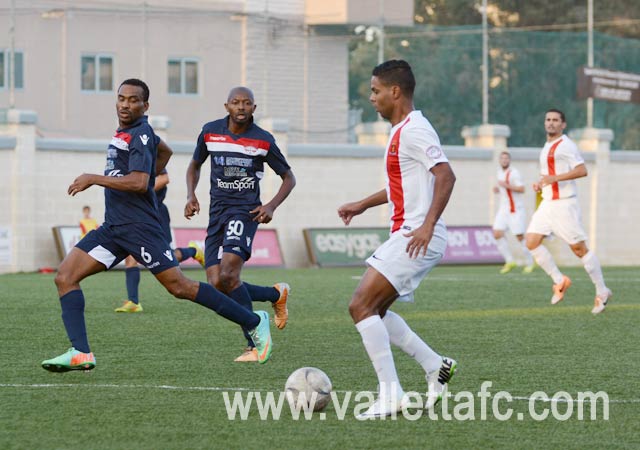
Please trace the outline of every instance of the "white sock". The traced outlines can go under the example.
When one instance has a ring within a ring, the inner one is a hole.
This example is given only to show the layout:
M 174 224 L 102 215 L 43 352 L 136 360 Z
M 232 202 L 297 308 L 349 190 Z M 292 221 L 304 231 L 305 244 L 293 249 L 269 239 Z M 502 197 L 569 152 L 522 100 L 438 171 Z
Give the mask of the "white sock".
M 397 346 L 418 362 L 427 373 L 439 369 L 442 363 L 442 357 L 427 345 L 408 325 L 401 316 L 391 311 L 387 311 L 382 321 L 388 332 L 391 343 Z
M 496 244 L 499 251 L 505 260 L 506 263 L 512 263 L 513 261 L 513 257 L 507 240 L 504 236 L 496 240 Z
M 596 288 L 597 296 L 606 292 L 607 288 L 605 284 L 600 264 L 598 259 L 596 255 L 592 250 L 587 253 L 581 259 L 585 269 L 592 281 Z
M 558 284 L 562 282 L 562 274 L 554 261 L 552 256 L 548 250 L 544 245 L 540 245 L 534 249 L 530 251 L 536 262 L 553 280 L 554 284 Z
M 355 324 L 358 331 L 361 335 L 364 346 L 377 373 L 381 395 L 385 395 L 392 399 L 402 395 L 402 389 L 400 385 L 391 351 L 389 334 L 379 315 L 375 315 L 367 318 Z
M 530 266 L 534 264 L 533 258 L 531 253 L 528 249 L 524 240 L 524 239 L 520 242 L 525 259 L 525 264 L 526 266 Z

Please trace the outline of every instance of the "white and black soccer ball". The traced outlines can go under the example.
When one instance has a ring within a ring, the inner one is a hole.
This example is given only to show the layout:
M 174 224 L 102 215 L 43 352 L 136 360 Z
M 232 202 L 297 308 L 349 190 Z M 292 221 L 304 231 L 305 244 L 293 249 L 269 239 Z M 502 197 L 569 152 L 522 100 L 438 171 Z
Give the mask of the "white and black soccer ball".
M 286 396 L 290 405 L 295 409 L 299 402 L 305 401 L 301 406 L 309 407 L 313 403 L 313 411 L 322 411 L 327 405 L 331 399 L 332 384 L 330 379 L 322 370 L 312 367 L 305 367 L 295 370 L 288 378 L 285 385 Z

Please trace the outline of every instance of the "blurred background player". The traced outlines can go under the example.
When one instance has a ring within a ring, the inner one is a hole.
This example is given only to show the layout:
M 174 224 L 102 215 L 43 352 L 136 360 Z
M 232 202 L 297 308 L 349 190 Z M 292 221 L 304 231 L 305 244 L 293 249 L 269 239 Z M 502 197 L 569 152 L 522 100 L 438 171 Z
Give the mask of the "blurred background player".
M 96 220 L 91 217 L 91 208 L 87 205 L 82 208 L 83 217 L 80 221 L 79 225 L 80 225 L 81 234 L 80 239 L 82 239 L 89 231 L 94 230 L 98 228 L 98 224 Z
M 251 248 L 258 224 L 271 222 L 275 211 L 291 192 L 296 183 L 295 176 L 271 134 L 256 125 L 253 118 L 256 107 L 252 91 L 245 87 L 234 87 L 229 93 L 225 106 L 228 116 L 205 124 L 197 140 L 197 145 L 187 171 L 187 186 L 188 198 L 184 214 L 189 219 L 201 209 L 195 193 L 203 163 L 211 154 L 210 201 L 210 216 L 205 245 L 205 264 L 208 282 L 251 311 L 251 301 L 271 301 L 275 312 L 274 323 L 280 330 L 285 327 L 288 319 L 287 300 L 289 292 L 289 284 L 279 282 L 272 287 L 255 286 L 241 281 L 241 272 L 244 264 L 251 256 Z M 283 181 L 274 197 L 264 205 L 261 201 L 259 183 L 263 177 L 265 162 Z M 235 362 L 253 362 L 258 360 L 258 353 L 245 328 L 244 332 L 248 345 Z
M 553 280 L 551 304 L 556 304 L 563 300 L 566 291 L 571 285 L 571 279 L 560 272 L 550 252 L 541 244 L 544 237 L 552 233 L 564 240 L 576 256 L 580 258 L 585 269 L 597 289 L 592 314 L 598 314 L 604 310 L 612 293 L 605 284 L 599 260 L 593 251 L 589 250 L 586 245 L 586 234 L 581 223 L 581 212 L 577 197 L 577 190 L 575 179 L 587 176 L 587 170 L 582 157 L 576 145 L 570 138 L 563 134 L 566 124 L 564 113 L 556 109 L 546 111 L 544 124 L 547 137 L 547 141 L 540 154 L 540 180 L 532 186 L 535 191 L 541 190 L 543 199 L 540 205 L 533 215 L 526 236 L 526 243 L 537 263 Z
M 41 363 L 43 369 L 54 372 L 64 372 L 74 370 L 90 370 L 96 367 L 96 359 L 89 346 L 84 315 L 85 299 L 80 284 L 85 278 L 113 267 L 130 255 L 150 270 L 161 284 L 175 297 L 192 301 L 249 330 L 256 346 L 261 364 L 268 360 L 272 349 L 268 314 L 263 311 L 252 312 L 208 284 L 186 278 L 181 271 L 160 225 L 156 196 L 154 192 L 155 176 L 165 167 L 172 154 L 166 147 L 158 147 L 158 142 L 145 114 L 149 107 L 149 87 L 140 79 L 127 79 L 118 87 L 116 105 L 119 127 L 109 143 L 104 175 L 84 173 L 76 178 L 68 188 L 68 194 L 73 196 L 95 185 L 105 187 L 105 220 L 102 226 L 92 231 L 69 252 L 60 265 L 55 279 L 62 311 L 62 320 L 72 347 L 62 354 Z
M 531 273 L 534 269 L 534 264 L 532 256 L 524 243 L 524 235 L 526 228 L 526 211 L 524 207 L 523 198 L 525 188 L 520 173 L 516 168 L 511 166 L 510 152 L 504 151 L 500 154 L 499 161 L 500 166 L 497 171 L 497 184 L 494 188 L 494 192 L 499 194 L 499 206 L 493 223 L 493 233 L 498 249 L 506 262 L 499 272 L 502 274 L 506 274 L 518 266 L 514 260 L 505 232 L 508 228 L 520 243 L 525 260 L 525 266 L 522 273 Z
M 390 60 L 379 65 L 372 71 L 370 100 L 377 112 L 392 125 L 385 155 L 386 187 L 360 201 L 344 204 L 337 211 L 346 226 L 352 218 L 372 207 L 387 203 L 391 204 L 391 224 L 390 237 L 366 261 L 368 266 L 351 299 L 349 311 L 378 377 L 379 385 L 378 399 L 359 418 L 371 418 L 391 415 L 401 410 L 404 402 L 404 393 L 397 375 L 390 344 L 396 345 L 418 362 L 426 373 L 428 395 L 425 408 L 433 408 L 445 392 L 447 384 L 455 372 L 456 361 L 438 354 L 421 339 L 401 317 L 388 309 L 398 297 L 411 293 L 443 257 L 447 243 L 447 230 L 441 216 L 449 200 L 455 181 L 455 176 L 441 147 L 438 135 L 422 112 L 414 109 L 413 98 L 415 79 L 409 63 L 399 60 Z
M 132 256 L 128 256 L 125 260 L 125 277 L 127 293 L 127 298 L 121 307 L 115 309 L 115 312 L 122 312 L 133 313 L 142 312 L 143 308 L 140 303 L 139 298 L 140 269 L 137 262 Z M 161 225 L 166 239 L 171 243 L 173 239 L 170 226 L 170 217 L 168 209 L 164 202 L 168 190 L 167 186 L 170 181 L 166 169 L 157 175 L 154 188 L 158 203 L 158 208 Z M 194 258 L 203 265 L 204 263 L 204 253 L 194 241 L 190 241 L 188 247 L 173 249 L 174 255 L 179 263 L 189 258 Z M 168 147 L 165 141 L 159 140 L 158 147 L 164 146 Z

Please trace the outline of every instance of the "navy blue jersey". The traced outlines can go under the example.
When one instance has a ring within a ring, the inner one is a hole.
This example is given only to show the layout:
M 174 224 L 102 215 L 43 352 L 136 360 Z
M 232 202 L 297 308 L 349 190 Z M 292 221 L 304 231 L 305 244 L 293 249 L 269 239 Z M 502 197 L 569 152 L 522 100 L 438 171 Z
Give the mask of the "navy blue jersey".
M 105 188 L 105 223 L 112 225 L 121 225 L 135 223 L 146 223 L 157 224 L 159 220 L 156 196 L 154 189 L 158 140 L 152 128 L 148 123 L 146 115 L 129 127 L 117 130 L 109 145 L 104 175 L 116 177 L 124 176 L 134 171 L 144 172 L 150 175 L 146 193 L 128 192 Z
M 210 212 L 216 212 L 234 210 L 247 212 L 261 204 L 259 182 L 264 174 L 264 165 L 265 161 L 278 175 L 286 174 L 290 167 L 271 134 L 253 123 L 249 127 L 246 132 L 240 135 L 235 135 L 227 128 L 228 116 L 222 119 L 205 124 L 198 138 L 196 148 L 192 159 L 202 164 L 211 153 L 211 186 L 210 193 L 211 197 Z

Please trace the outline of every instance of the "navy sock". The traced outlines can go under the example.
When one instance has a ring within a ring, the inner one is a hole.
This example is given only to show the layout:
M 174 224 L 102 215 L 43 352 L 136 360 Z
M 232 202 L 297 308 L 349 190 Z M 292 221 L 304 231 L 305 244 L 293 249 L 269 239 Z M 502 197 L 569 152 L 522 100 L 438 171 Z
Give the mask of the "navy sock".
M 247 289 L 244 283 L 228 294 L 233 299 L 248 310 L 252 311 L 252 300 Z M 247 340 L 247 347 L 254 347 L 253 341 L 244 327 L 242 332 Z
M 181 262 L 190 258 L 194 258 L 196 254 L 197 250 L 195 248 L 191 247 L 186 247 L 188 248 L 179 248 L 175 249 L 181 251 L 182 258 L 178 261 Z
M 130 268 L 127 268 L 125 272 L 126 276 L 126 284 L 128 299 L 137 304 L 139 303 L 138 288 L 140 280 L 140 271 L 139 267 L 134 267 Z
M 214 311 L 223 317 L 249 330 L 253 329 L 260 323 L 260 318 L 254 313 L 240 305 L 235 301 L 214 288 L 209 284 L 201 282 L 198 292 L 194 301 L 199 304 Z
M 84 353 L 89 353 L 90 349 L 87 337 L 84 315 L 85 300 L 82 290 L 74 290 L 60 297 L 62 312 L 62 319 L 69 339 L 73 347 L 77 350 Z
M 270 287 L 253 285 L 245 282 L 243 284 L 246 288 L 252 301 L 266 302 L 267 301 L 274 303 L 279 300 L 280 296 L 280 292 L 274 287 Z

